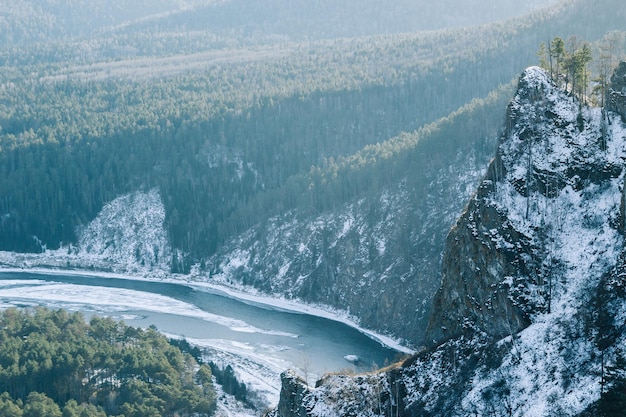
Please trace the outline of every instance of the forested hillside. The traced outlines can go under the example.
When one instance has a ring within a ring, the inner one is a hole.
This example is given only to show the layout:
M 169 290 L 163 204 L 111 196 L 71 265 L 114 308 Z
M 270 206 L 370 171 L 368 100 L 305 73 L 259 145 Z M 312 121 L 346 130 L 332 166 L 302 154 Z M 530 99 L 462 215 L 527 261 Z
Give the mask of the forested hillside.
M 154 329 L 143 330 L 130 327 L 108 318 L 92 317 L 88 324 L 82 314 L 38 308 L 33 311 L 6 310 L 0 313 L 0 414 L 4 417 L 37 416 L 57 417 L 66 416 L 107 416 L 144 417 L 160 415 L 190 415 L 211 416 L 215 409 L 215 395 L 209 365 L 199 366 L 189 354 L 184 354 Z
M 115 36 L 127 41 L 129 36 L 145 35 L 160 36 L 165 33 L 182 38 L 192 38 L 202 34 L 206 42 L 215 46 L 285 42 L 363 36 L 375 34 L 412 32 L 474 25 L 522 15 L 531 10 L 557 1 L 533 0 L 520 4 L 512 0 L 494 2 L 472 1 L 453 1 L 436 2 L 400 0 L 389 2 L 342 0 L 293 1 L 277 0 L 267 1 L 217 0 L 183 0 L 134 1 L 70 0 L 59 3 L 43 0 L 25 0 L 2 6 L 0 17 L 0 44 L 22 48 L 27 45 L 99 38 Z M 126 47 L 122 41 L 118 48 L 122 50 Z
M 277 294 L 348 310 L 367 327 L 402 336 L 416 346 L 422 342 L 432 295 L 437 289 L 441 250 L 446 234 L 482 175 L 500 131 L 500 122 L 513 90 L 510 85 L 496 91 L 484 100 L 475 100 L 450 115 L 409 134 L 404 133 L 384 143 L 369 146 L 353 155 L 328 162 L 324 169 L 314 169 L 298 183 L 296 178 L 274 193 L 266 193 L 236 212 L 233 217 L 256 219 L 259 211 L 277 211 L 276 205 L 282 204 L 293 209 L 255 225 L 244 233 L 228 240 L 205 264 L 212 280 L 224 283 L 235 282 L 253 286 L 271 294 Z
M 181 32 L 177 18 L 209 6 L 188 3 L 190 10 L 172 13 L 166 1 L 162 13 L 102 36 L 77 35 L 0 50 L 0 250 L 36 252 L 77 244 L 81 233 L 109 201 L 130 193 L 157 189 L 165 211 L 165 226 L 172 254 L 171 271 L 188 273 L 195 264 L 204 278 L 253 285 L 264 291 L 350 311 L 366 325 L 419 345 L 436 286 L 444 237 L 493 152 L 501 126 L 503 104 L 512 94 L 505 87 L 527 66 L 537 62 L 537 47 L 559 35 L 577 47 L 584 41 L 600 46 L 604 35 L 611 30 L 615 55 L 624 50 L 626 12 L 619 0 L 575 0 L 502 22 L 456 29 L 301 42 L 245 43 L 217 48 L 204 31 Z M 299 245 L 279 251 L 271 242 L 295 242 Z M 158 33 L 157 26 L 174 28 Z M 235 0 L 219 7 L 235 7 Z
M 32 66 L 10 66 L 10 61 L 22 59 L 7 51 L 1 91 L 2 163 L 0 245 L 3 249 L 37 251 L 45 244 L 49 249 L 76 240 L 75 229 L 93 218 L 103 204 L 119 195 L 139 188 L 159 186 L 167 211 L 167 224 L 173 246 L 190 254 L 193 260 L 211 254 L 228 236 L 246 229 L 261 217 L 277 214 L 260 212 L 253 218 L 234 215 L 249 202 L 290 183 L 290 176 L 307 176 L 311 166 L 323 167 L 324 161 L 354 153 L 366 145 L 381 142 L 404 131 L 411 131 L 451 112 L 474 97 L 484 96 L 499 84 L 507 82 L 532 60 L 539 40 L 565 28 L 578 28 L 586 39 L 593 39 L 621 23 L 619 6 L 608 0 L 604 6 L 579 1 L 504 24 L 445 32 L 335 41 L 262 50 L 261 58 L 253 53 L 232 61 L 203 61 L 198 71 L 185 67 L 186 57 L 180 55 L 169 75 L 155 77 L 143 70 L 143 61 L 127 60 L 117 76 L 106 76 L 109 66 L 96 64 L 74 67 L 42 64 L 47 55 L 32 57 Z M 280 196 L 281 204 L 273 209 L 293 208 L 293 191 Z M 589 8 L 614 9 L 616 13 L 588 13 Z M 148 63 L 158 67 L 161 58 L 152 57 Z

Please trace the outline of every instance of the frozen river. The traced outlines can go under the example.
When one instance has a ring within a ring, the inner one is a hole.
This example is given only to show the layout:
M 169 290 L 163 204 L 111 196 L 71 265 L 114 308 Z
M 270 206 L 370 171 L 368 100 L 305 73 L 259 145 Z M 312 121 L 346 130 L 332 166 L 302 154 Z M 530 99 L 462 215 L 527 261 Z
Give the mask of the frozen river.
M 15 307 L 44 306 L 83 312 L 87 317 L 96 314 L 124 320 L 127 324 L 144 328 L 153 325 L 169 336 L 183 336 L 192 342 L 209 349 L 214 360 L 233 365 L 242 380 L 265 396 L 268 402 L 276 403 L 280 387 L 279 373 L 289 367 L 308 375 L 309 383 L 326 372 L 334 372 L 351 368 L 366 370 L 392 362 L 398 355 L 398 351 L 385 346 L 346 324 L 312 315 L 291 312 L 263 304 L 240 300 L 208 289 L 185 283 L 178 284 L 105 277 L 101 276 L 65 274 L 45 274 L 29 272 L 0 272 L 0 309 Z M 345 356 L 359 358 L 357 365 L 347 361 Z

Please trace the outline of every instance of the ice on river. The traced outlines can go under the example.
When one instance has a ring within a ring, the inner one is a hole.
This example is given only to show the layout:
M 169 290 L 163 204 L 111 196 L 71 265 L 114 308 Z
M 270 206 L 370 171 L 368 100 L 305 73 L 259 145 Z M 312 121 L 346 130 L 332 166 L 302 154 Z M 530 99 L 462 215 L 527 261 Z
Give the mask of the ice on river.
M 0 306 L 24 305 L 24 303 L 42 302 L 49 306 L 77 310 L 88 310 L 97 307 L 100 312 L 108 312 L 140 310 L 196 318 L 226 327 L 232 331 L 250 333 L 258 333 L 296 338 L 299 335 L 277 331 L 260 329 L 241 320 L 209 313 L 202 310 L 191 304 L 162 295 L 128 289 L 99 287 L 34 280 L 7 280 L 0 282 L 0 299 L 6 299 Z

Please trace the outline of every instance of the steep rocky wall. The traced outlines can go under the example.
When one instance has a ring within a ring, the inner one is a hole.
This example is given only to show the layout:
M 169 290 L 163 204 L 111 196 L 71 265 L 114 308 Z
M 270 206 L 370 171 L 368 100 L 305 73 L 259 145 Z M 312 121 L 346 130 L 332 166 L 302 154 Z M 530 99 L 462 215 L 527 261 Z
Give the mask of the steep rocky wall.
M 139 266 L 168 269 L 171 258 L 171 253 L 167 233 L 164 228 L 165 216 L 165 211 L 158 189 L 153 189 L 147 192 L 137 192 L 121 196 L 106 204 L 96 218 L 78 232 L 79 238 L 78 248 L 79 254 L 86 258 L 92 256 L 108 260 L 114 265 L 120 266 L 124 265 L 130 269 Z
M 545 85 L 534 83 L 534 78 L 525 72 L 520 79 L 518 91 L 514 100 L 507 109 L 507 129 L 500 142 L 505 143 L 517 135 L 522 145 L 518 148 L 507 148 L 501 145 L 496 156 L 491 162 L 485 178 L 464 212 L 448 235 L 442 264 L 441 285 L 435 296 L 427 335 L 428 341 L 437 344 L 478 329 L 496 338 L 516 333 L 530 323 L 529 317 L 533 311 L 541 308 L 544 301 L 529 304 L 527 294 L 531 287 L 543 282 L 539 275 L 541 251 L 532 235 L 516 229 L 509 220 L 507 211 L 493 201 L 493 197 L 503 182 L 510 181 L 515 188 L 528 198 L 533 191 L 550 189 L 545 177 L 558 178 L 535 169 L 530 172 L 523 162 L 528 159 L 527 165 L 532 164 L 530 154 L 525 154 L 525 150 L 540 140 L 538 132 L 533 131 L 540 120 L 553 119 L 564 123 L 551 108 L 542 109 L 543 115 L 536 111 L 529 114 L 521 109 L 535 107 L 539 104 L 545 106 Z M 525 173 L 519 174 L 520 162 Z
M 296 375 L 294 371 L 288 370 L 281 374 L 281 392 L 278 406 L 271 415 L 276 416 L 307 417 L 308 414 L 305 406 L 303 402 L 305 395 L 309 393 L 309 388 L 305 381 Z
M 446 250 L 442 263 L 442 283 L 435 297 L 429 329 L 429 341 L 436 343 L 460 336 L 466 332 L 474 332 L 477 328 L 495 337 L 499 337 L 516 333 L 530 323 L 528 307 L 520 298 L 520 294 L 513 294 L 518 285 L 524 286 L 523 280 L 531 276 L 538 263 L 531 255 L 535 251 L 529 238 L 515 230 L 502 212 L 495 206 L 476 195 L 471 201 L 467 209 L 448 236 L 446 243 Z M 483 187 L 490 186 L 488 179 Z
M 308 416 L 431 416 L 506 415 L 524 417 L 597 415 L 604 405 L 599 391 L 615 392 L 605 373 L 626 358 L 624 346 L 626 314 L 624 237 L 619 230 L 624 173 L 621 166 L 626 155 L 626 125 L 619 114 L 608 112 L 604 127 L 601 109 L 586 108 L 555 86 L 540 68 L 528 68 L 521 77 L 518 93 L 509 107 L 508 128 L 485 180 L 448 236 L 442 278 L 430 324 L 431 346 L 393 369 L 376 374 L 326 377 L 314 388 L 300 386 L 299 397 L 285 395 L 294 401 L 275 414 L 281 417 L 294 417 L 293 409 Z M 622 373 L 611 371 L 613 380 Z
M 611 86 L 609 92 L 608 109 L 621 115 L 622 119 L 626 121 L 626 62 L 621 62 L 614 72 L 611 78 Z
M 609 110 L 620 114 L 623 121 L 626 121 L 626 62 L 622 61 L 615 70 L 611 78 L 611 83 L 607 108 Z M 620 214 L 620 229 L 623 234 L 626 230 L 626 187 L 623 187 Z

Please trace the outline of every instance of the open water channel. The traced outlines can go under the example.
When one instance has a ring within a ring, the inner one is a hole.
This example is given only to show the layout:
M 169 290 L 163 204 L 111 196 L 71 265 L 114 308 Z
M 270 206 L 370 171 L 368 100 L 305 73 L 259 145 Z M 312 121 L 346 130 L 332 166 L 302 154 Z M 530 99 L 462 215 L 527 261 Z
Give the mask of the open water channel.
M 0 308 L 44 306 L 82 312 L 86 317 L 96 314 L 123 320 L 127 324 L 144 328 L 153 325 L 169 336 L 183 336 L 190 341 L 208 349 L 211 355 L 225 363 L 230 361 L 248 385 L 265 392 L 269 401 L 276 400 L 280 388 L 279 373 L 289 367 L 307 374 L 310 383 L 324 373 L 354 368 L 365 370 L 391 362 L 398 357 L 399 352 L 386 346 L 344 323 L 312 315 L 289 311 L 269 305 L 240 300 L 212 290 L 186 283 L 173 283 L 115 278 L 94 275 L 48 274 L 29 272 L 0 272 Z M 346 360 L 351 355 L 360 359 L 355 365 Z

